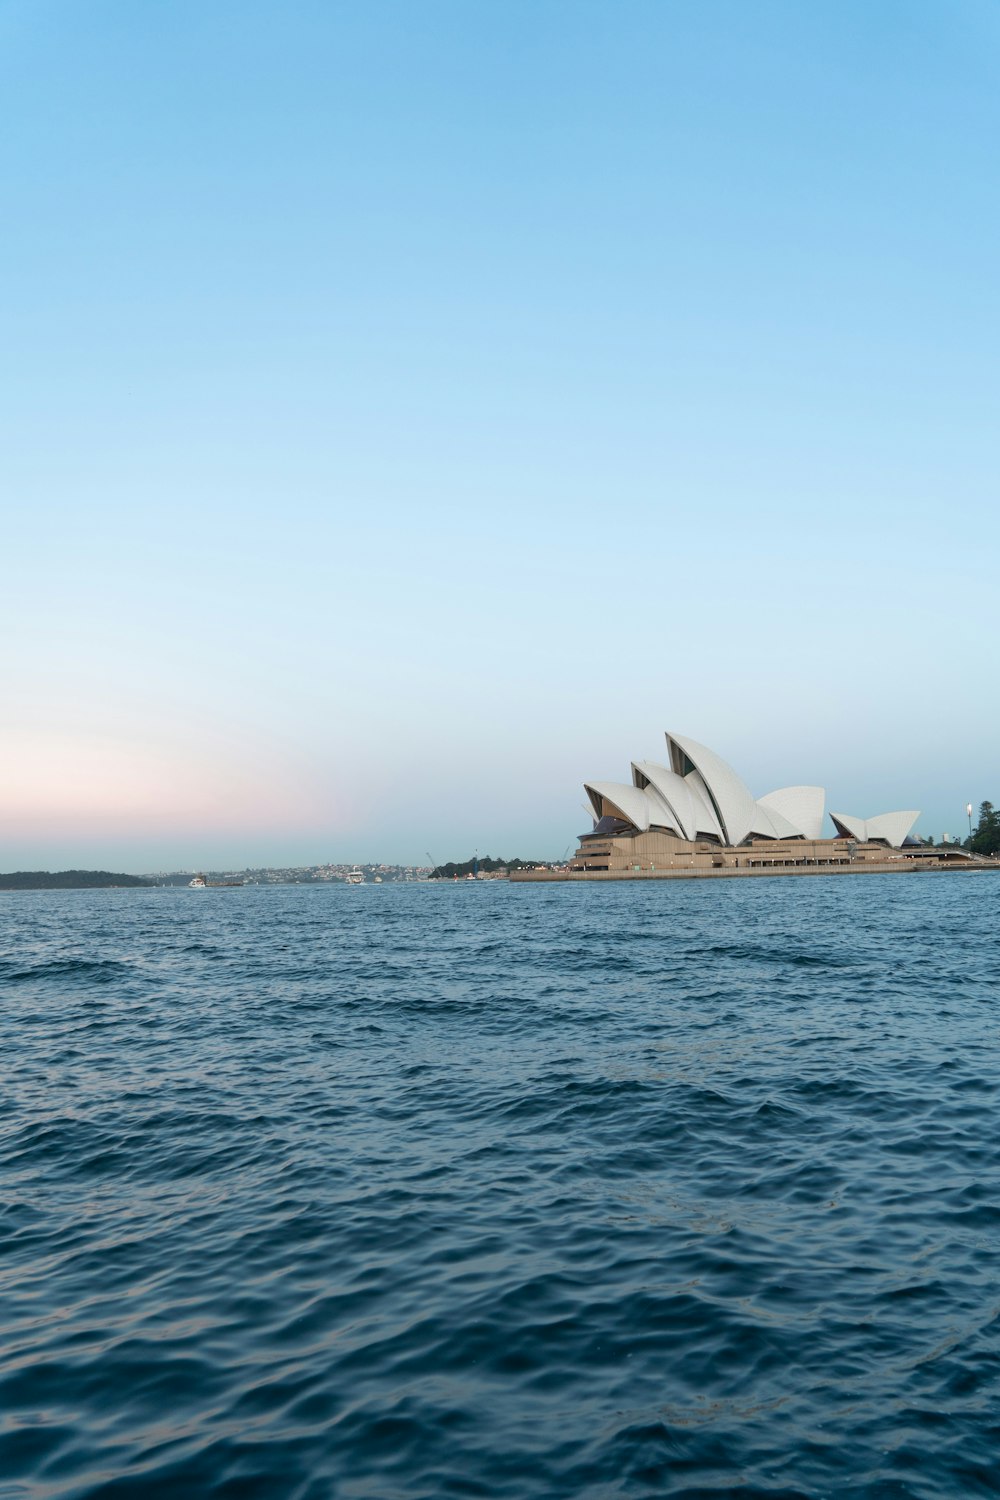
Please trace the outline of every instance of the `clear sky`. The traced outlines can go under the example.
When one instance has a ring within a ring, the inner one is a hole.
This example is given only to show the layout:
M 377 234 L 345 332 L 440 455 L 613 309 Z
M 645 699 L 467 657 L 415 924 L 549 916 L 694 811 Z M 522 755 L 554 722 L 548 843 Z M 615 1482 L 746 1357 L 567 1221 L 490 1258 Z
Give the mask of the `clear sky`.
M 0 585 L 3 601 L 0 868 L 108 865 L 129 870 L 331 860 L 559 856 L 584 826 L 583 779 L 628 779 L 630 758 L 661 758 L 666 727 L 709 743 L 760 793 L 789 782 L 821 783 L 838 812 L 922 808 L 921 832 L 963 832 L 965 801 L 1000 800 L 997 695 L 1000 11 L 993 0 L 494 0 L 292 0 L 87 0 L 0 0 Z

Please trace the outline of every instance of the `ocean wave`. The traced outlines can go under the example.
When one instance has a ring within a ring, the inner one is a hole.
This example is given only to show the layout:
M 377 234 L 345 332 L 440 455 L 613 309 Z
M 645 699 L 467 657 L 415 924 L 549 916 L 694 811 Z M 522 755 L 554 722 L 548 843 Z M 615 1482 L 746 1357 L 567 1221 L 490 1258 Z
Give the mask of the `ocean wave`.
M 994 1249 L 1000 1213 L 1000 1074 L 993 1031 L 998 947 L 991 882 L 878 883 L 762 882 L 740 892 L 703 883 L 594 888 L 492 886 L 461 906 L 452 888 L 384 887 L 377 908 L 352 892 L 256 891 L 254 903 L 192 903 L 184 892 L 152 891 L 140 907 L 42 892 L 30 908 L 4 906 L 0 973 L 0 1164 L 0 1495 L 19 1500 L 189 1496 L 428 1500 L 446 1495 L 588 1500 L 633 1496 L 897 1496 L 933 1500 L 995 1492 L 995 1386 L 1000 1347 Z

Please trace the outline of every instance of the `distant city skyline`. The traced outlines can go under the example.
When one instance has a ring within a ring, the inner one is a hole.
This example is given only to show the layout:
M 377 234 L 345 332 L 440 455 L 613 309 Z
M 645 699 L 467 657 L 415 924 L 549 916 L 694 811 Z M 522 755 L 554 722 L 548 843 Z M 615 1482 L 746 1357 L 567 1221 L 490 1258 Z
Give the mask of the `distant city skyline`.
M 0 7 L 4 234 L 0 239 L 4 496 L 0 869 L 98 867 L 132 871 L 374 861 L 416 865 L 491 854 L 558 859 L 587 825 L 583 781 L 620 776 L 623 758 L 662 756 L 664 729 L 679 726 L 739 767 L 753 793 L 807 781 L 862 818 L 892 806 L 921 808 L 917 834 L 967 833 L 966 803 L 1000 799 L 995 676 L 1000 209 L 994 187 L 1000 11 L 978 0 L 677 5 L 646 1 L 320 4 L 53 4 Z

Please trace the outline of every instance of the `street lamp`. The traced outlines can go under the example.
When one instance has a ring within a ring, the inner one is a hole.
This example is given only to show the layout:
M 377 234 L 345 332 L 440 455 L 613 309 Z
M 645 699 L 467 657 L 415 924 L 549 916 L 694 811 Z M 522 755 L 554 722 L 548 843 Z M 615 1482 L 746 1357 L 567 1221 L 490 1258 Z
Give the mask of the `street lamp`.
M 973 808 L 971 802 L 968 802 L 966 810 L 969 821 L 969 835 L 971 840 L 972 834 L 972 814 Z

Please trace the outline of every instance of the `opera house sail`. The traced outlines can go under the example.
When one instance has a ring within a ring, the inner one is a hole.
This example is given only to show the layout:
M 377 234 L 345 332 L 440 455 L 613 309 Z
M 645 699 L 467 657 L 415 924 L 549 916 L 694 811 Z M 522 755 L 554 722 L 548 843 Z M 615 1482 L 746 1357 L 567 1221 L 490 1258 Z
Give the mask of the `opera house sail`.
M 785 786 L 757 797 L 720 755 L 687 736 L 666 732 L 666 763 L 643 760 L 631 764 L 631 782 L 593 781 L 584 785 L 594 816 L 593 832 L 583 835 L 569 870 L 634 872 L 705 867 L 741 869 L 820 866 L 832 867 L 867 859 L 885 862 L 903 847 L 919 813 L 914 811 L 885 813 L 866 818 L 832 813 L 834 836 L 824 839 L 825 789 L 812 785 Z

